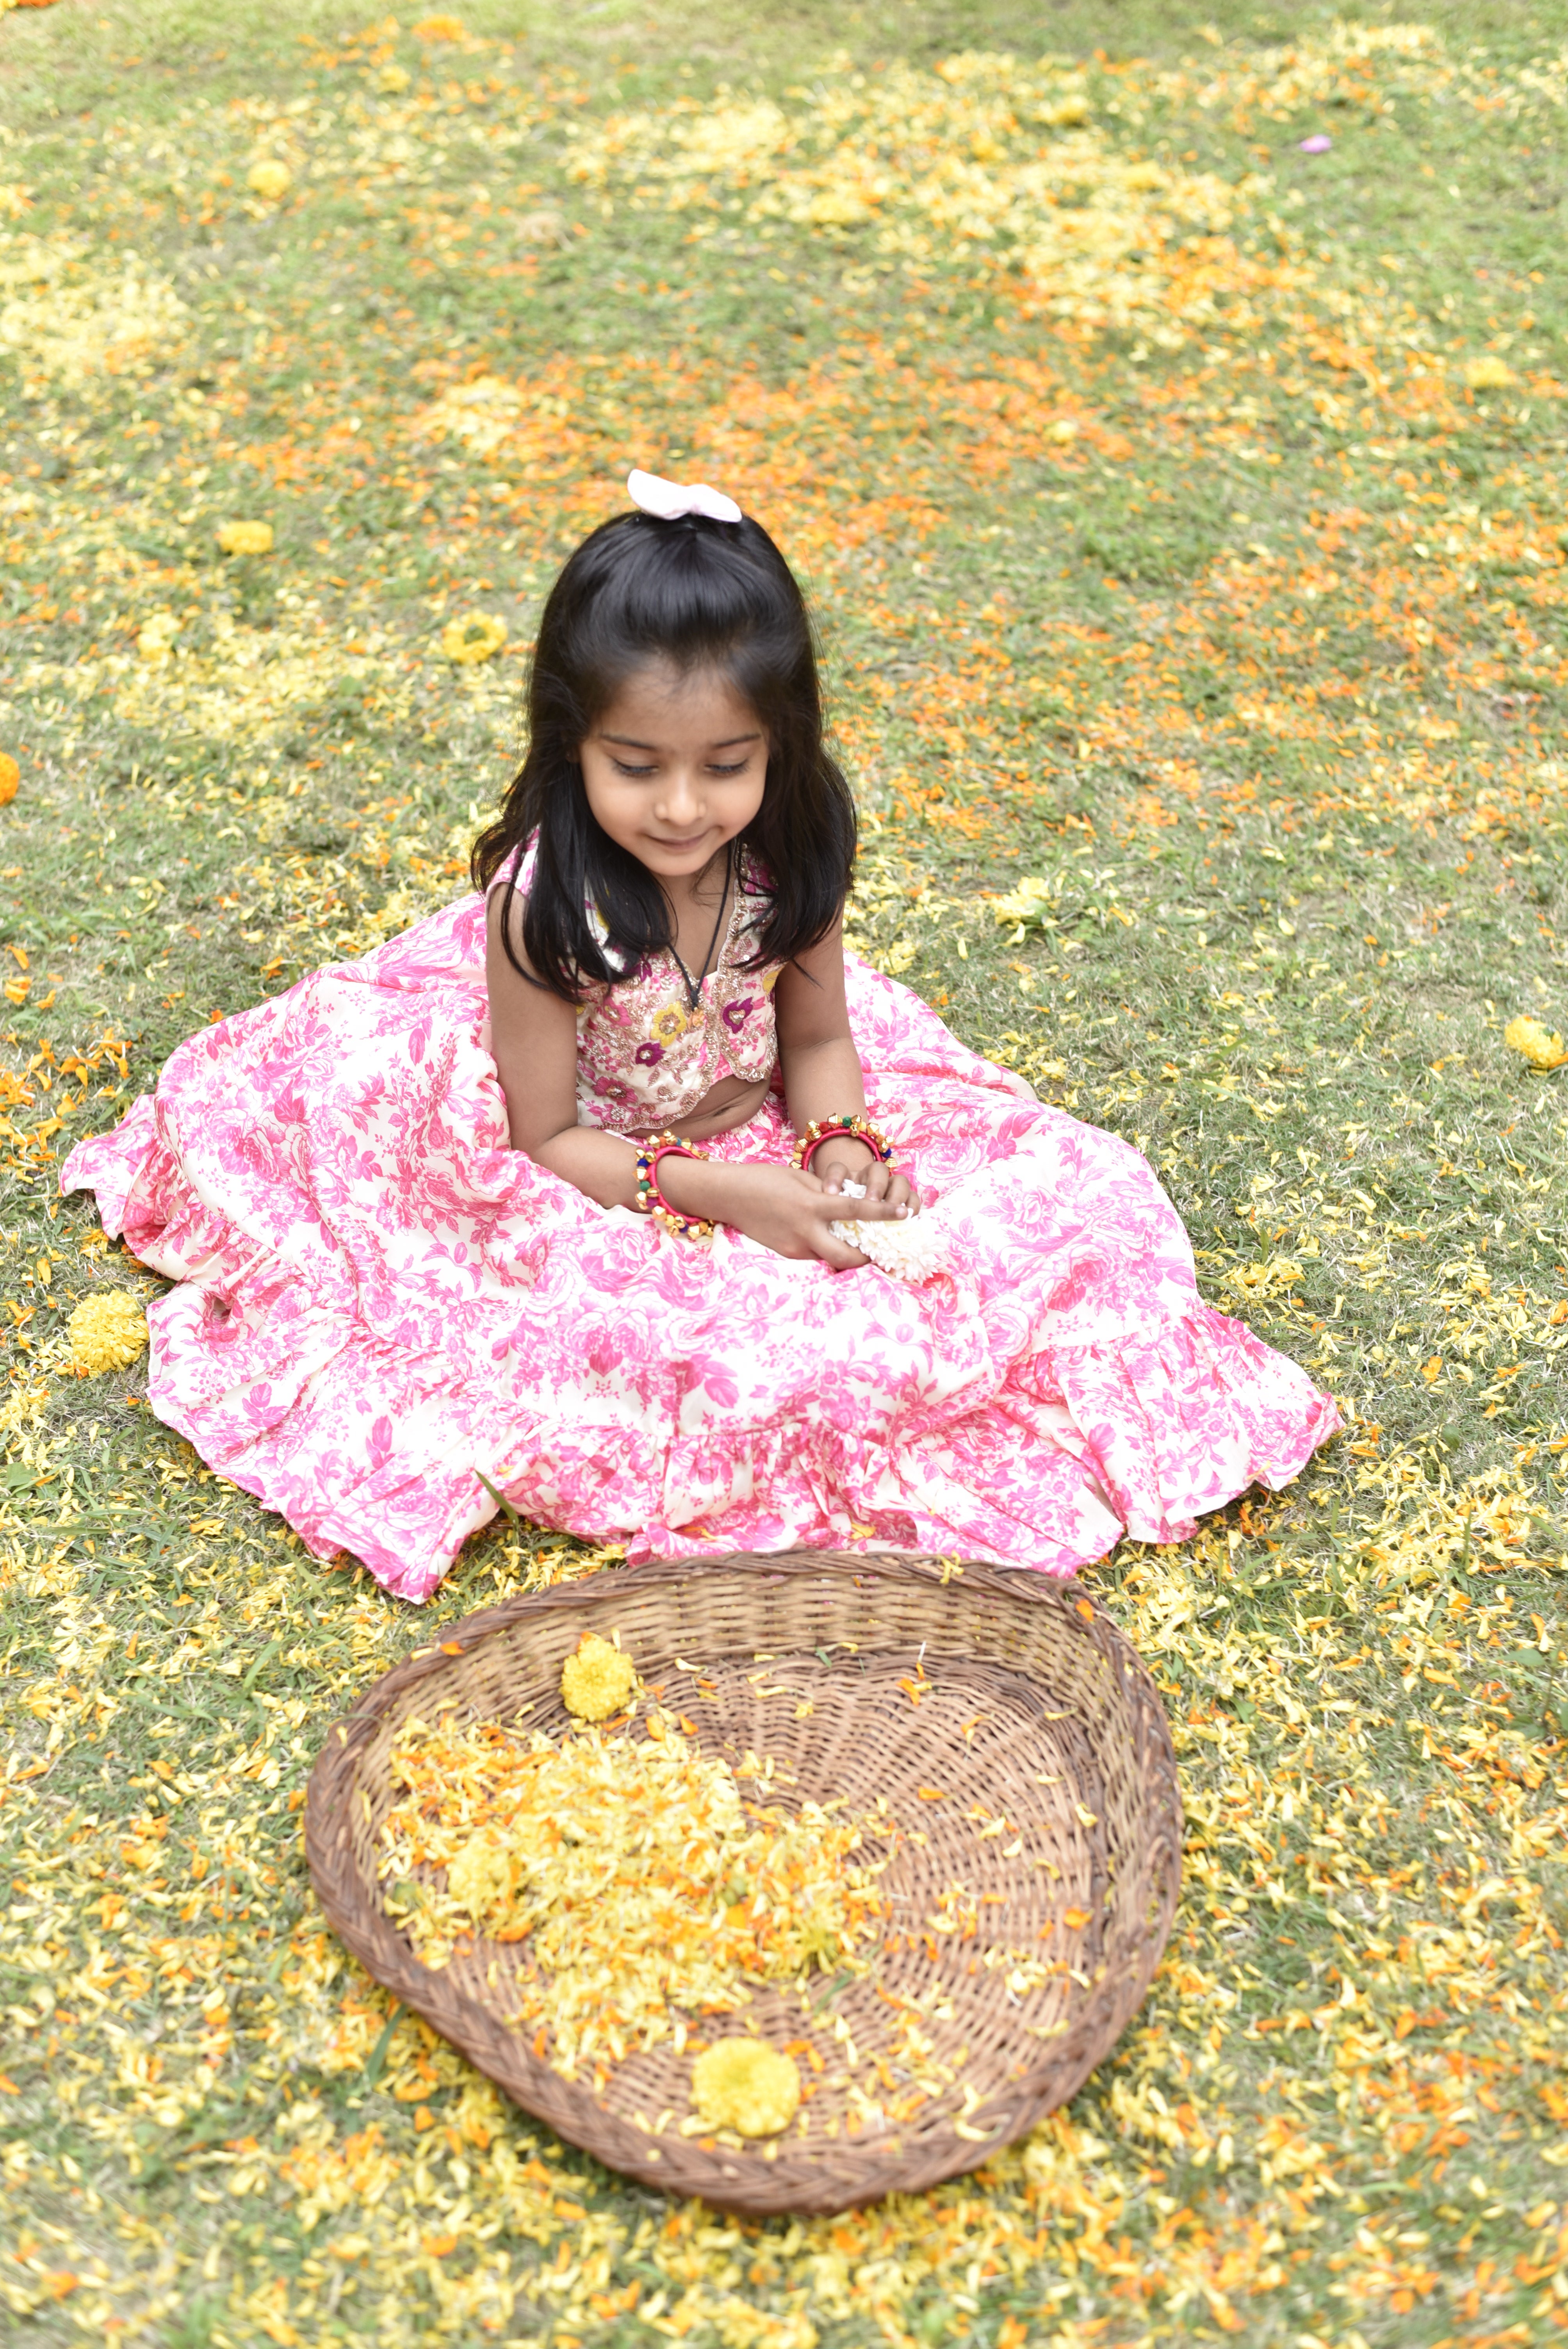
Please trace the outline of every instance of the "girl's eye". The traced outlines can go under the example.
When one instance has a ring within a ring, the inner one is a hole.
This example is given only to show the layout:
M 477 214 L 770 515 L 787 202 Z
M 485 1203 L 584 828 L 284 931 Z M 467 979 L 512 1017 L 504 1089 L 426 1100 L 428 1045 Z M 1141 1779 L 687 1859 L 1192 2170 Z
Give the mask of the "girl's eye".
M 737 762 L 725 764 L 716 762 L 710 763 L 710 772 L 721 777 L 727 777 L 738 774 L 746 771 L 750 761 L 744 759 Z
M 616 772 L 630 779 L 645 780 L 653 776 L 657 771 L 654 765 L 634 766 L 617 760 L 613 761 Z

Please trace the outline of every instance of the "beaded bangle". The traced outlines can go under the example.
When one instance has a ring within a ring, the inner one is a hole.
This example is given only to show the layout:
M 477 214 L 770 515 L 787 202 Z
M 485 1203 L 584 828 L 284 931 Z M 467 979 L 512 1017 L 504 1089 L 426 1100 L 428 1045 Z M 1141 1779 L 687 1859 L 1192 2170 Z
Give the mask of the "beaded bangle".
M 790 1163 L 798 1169 L 808 1172 L 813 1153 L 823 1143 L 838 1135 L 859 1140 L 870 1146 L 884 1164 L 892 1163 L 894 1154 L 892 1148 L 881 1132 L 861 1112 L 851 1112 L 830 1116 L 811 1122 L 796 1143 Z
M 665 1131 L 638 1150 L 636 1163 L 635 1209 L 648 1215 L 674 1236 L 696 1240 L 710 1238 L 716 1226 L 711 1219 L 686 1216 L 670 1205 L 658 1186 L 656 1169 L 662 1157 L 672 1154 L 705 1161 L 709 1154 L 678 1137 L 671 1131 Z

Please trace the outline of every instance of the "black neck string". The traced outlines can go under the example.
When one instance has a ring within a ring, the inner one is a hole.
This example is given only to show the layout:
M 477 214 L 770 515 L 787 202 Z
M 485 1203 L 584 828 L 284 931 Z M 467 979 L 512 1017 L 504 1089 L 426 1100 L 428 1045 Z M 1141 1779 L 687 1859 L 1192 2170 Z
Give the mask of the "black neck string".
M 727 908 L 733 872 L 733 844 L 727 843 L 724 883 L 713 934 L 700 971 L 695 982 L 672 940 L 670 950 L 680 972 L 686 991 L 689 1009 L 695 1012 L 700 1000 L 702 986 L 712 964 Z

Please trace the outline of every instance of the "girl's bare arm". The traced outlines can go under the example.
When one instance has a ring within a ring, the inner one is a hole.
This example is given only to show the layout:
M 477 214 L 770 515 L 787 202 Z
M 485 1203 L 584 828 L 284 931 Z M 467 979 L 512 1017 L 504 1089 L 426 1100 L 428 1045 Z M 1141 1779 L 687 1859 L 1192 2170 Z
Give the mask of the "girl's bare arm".
M 799 1134 L 811 1123 L 842 1113 L 864 1111 L 863 1074 L 847 1016 L 841 920 L 821 942 L 780 972 L 775 997 L 780 1057 L 791 1121 Z M 833 1137 L 814 1152 L 810 1166 L 830 1194 L 839 1193 L 846 1177 L 866 1185 L 869 1199 L 884 1199 L 893 1211 L 914 1212 L 919 1198 L 906 1177 L 884 1166 L 868 1145 L 850 1138 Z
M 635 1189 L 635 1154 L 624 1138 L 579 1124 L 576 1092 L 577 1021 L 573 1006 L 521 975 L 504 951 L 500 923 L 505 891 L 494 891 L 488 908 L 486 968 L 493 1054 L 506 1101 L 511 1144 L 605 1206 L 634 1205 Z M 512 900 L 513 938 L 521 954 L 521 905 Z

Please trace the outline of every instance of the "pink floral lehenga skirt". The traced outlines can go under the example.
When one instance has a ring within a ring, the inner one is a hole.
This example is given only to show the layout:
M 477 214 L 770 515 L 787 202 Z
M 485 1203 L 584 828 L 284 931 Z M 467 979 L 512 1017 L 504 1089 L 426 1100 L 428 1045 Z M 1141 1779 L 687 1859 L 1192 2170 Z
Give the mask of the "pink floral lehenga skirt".
M 116 1131 L 73 1152 L 61 1184 L 95 1190 L 106 1227 L 176 1286 L 151 1309 L 150 1404 L 211 1466 L 284 1516 L 318 1555 L 346 1548 L 396 1594 L 423 1601 L 495 1506 L 478 1473 L 541 1525 L 626 1545 L 628 1557 L 813 1544 L 959 1552 L 1065 1576 L 1131 1536 L 1170 1541 L 1254 1482 L 1282 1486 L 1340 1423 L 1302 1370 L 1200 1299 L 1186 1233 L 1147 1164 L 1129 1144 L 1036 1102 L 1020 1080 L 971 1054 L 910 991 L 850 958 L 849 1003 L 871 1108 L 924 1194 L 949 1197 L 951 1269 L 916 1288 L 870 1267 L 846 1273 L 783 1259 L 729 1230 L 705 1247 L 674 1238 L 625 1209 L 605 1210 L 508 1145 L 504 1101 L 488 1044 L 481 899 L 469 897 L 354 964 L 335 966 L 184 1042 Z M 731 1161 L 782 1160 L 793 1140 L 781 1102 L 772 1095 L 749 1123 L 713 1145 Z

